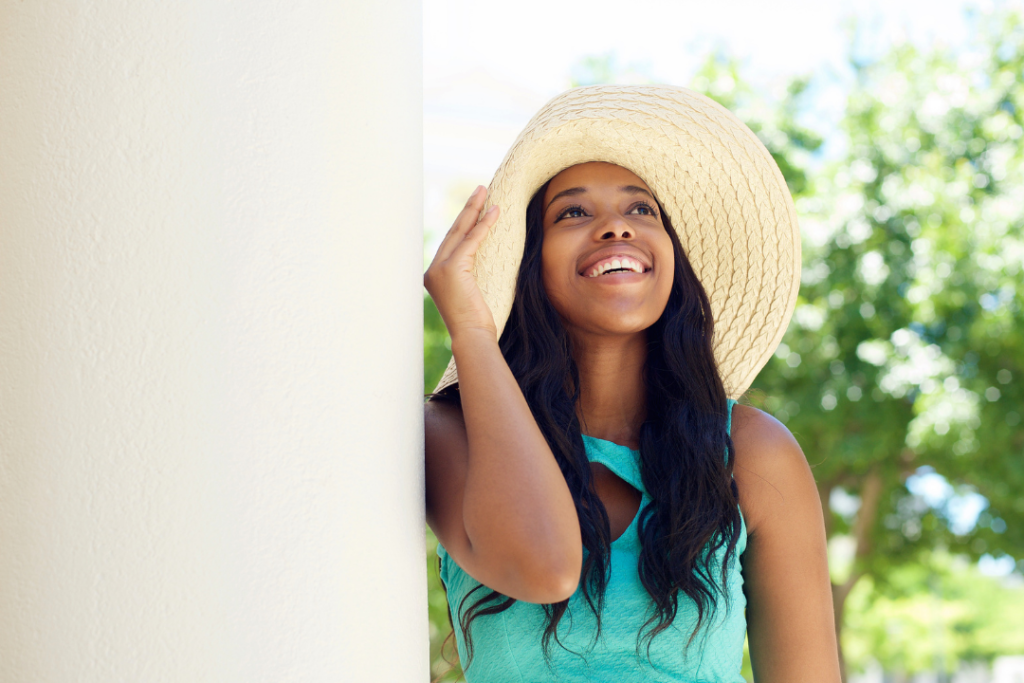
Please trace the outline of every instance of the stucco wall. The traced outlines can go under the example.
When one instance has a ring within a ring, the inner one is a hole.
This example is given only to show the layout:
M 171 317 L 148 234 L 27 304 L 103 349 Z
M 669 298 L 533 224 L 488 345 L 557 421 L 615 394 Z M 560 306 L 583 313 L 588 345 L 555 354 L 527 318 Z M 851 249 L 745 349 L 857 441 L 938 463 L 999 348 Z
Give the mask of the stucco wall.
M 187 0 L 179 3 L 97 2 L 9 2 L 0 4 L 0 681 L 416 681 L 428 676 L 422 510 L 421 143 L 420 4 L 415 0 L 377 2 Z

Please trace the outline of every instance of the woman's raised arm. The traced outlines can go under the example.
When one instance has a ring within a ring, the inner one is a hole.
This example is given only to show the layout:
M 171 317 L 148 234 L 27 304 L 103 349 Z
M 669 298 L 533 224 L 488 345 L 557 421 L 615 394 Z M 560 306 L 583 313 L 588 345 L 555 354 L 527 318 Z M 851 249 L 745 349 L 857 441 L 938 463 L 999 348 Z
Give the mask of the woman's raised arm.
M 458 372 L 462 409 L 431 401 L 425 405 L 426 486 L 427 521 L 449 554 L 471 577 L 507 596 L 533 603 L 554 603 L 568 598 L 577 588 L 582 562 L 582 541 L 573 499 L 556 461 L 499 349 L 494 320 L 471 273 L 477 248 L 498 216 L 497 206 L 478 221 L 486 193 L 478 187 L 454 223 L 425 274 L 423 280 L 450 332 Z

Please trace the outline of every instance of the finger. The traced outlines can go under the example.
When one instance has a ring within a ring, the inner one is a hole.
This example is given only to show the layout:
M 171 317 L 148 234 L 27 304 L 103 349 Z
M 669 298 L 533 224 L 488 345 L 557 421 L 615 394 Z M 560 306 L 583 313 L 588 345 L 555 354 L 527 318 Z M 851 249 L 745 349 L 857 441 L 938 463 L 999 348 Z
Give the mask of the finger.
M 496 222 L 499 214 L 499 206 L 493 205 L 482 214 L 477 222 L 467 232 L 463 242 L 471 242 L 479 243 L 490 229 Z
M 467 234 L 463 240 L 452 250 L 451 259 L 455 259 L 470 258 L 474 256 L 479 246 L 486 237 L 490 230 L 496 222 L 500 213 L 500 208 L 496 205 L 492 205 L 488 210 Z
M 437 249 L 435 259 L 445 260 L 450 257 L 452 250 L 461 242 L 465 235 L 476 223 L 480 217 L 480 212 L 486 199 L 486 192 L 484 186 L 478 186 L 467 202 Z
M 484 233 L 495 224 L 499 217 L 500 213 L 500 209 L 498 205 L 492 205 L 485 211 L 467 235 L 473 235 L 475 240 L 478 232 L 482 229 Z

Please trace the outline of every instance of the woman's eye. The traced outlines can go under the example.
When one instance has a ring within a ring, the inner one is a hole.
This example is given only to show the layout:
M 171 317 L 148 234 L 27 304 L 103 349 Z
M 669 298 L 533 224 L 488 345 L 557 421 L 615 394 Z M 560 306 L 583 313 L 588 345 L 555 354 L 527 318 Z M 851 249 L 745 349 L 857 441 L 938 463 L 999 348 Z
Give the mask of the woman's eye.
M 655 210 L 648 204 L 642 202 L 633 207 L 632 211 L 630 212 L 637 211 L 641 212 L 641 215 L 648 215 L 655 216 L 656 214 Z
M 581 206 L 576 205 L 568 207 L 565 209 L 558 215 L 557 220 L 564 218 L 575 218 L 584 216 L 585 214 Z

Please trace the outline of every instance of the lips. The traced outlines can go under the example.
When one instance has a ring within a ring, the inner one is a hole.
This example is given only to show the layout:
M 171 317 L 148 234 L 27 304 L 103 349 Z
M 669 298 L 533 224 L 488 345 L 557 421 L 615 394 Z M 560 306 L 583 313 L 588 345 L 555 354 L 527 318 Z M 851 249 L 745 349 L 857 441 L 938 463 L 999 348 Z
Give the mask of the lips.
M 649 259 L 637 249 L 618 245 L 614 247 L 607 247 L 596 251 L 588 256 L 578 271 L 579 275 L 586 277 L 598 277 L 609 271 L 619 268 L 626 269 L 621 272 L 643 273 L 650 271 L 651 267 Z

